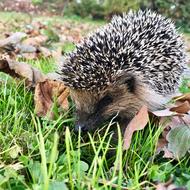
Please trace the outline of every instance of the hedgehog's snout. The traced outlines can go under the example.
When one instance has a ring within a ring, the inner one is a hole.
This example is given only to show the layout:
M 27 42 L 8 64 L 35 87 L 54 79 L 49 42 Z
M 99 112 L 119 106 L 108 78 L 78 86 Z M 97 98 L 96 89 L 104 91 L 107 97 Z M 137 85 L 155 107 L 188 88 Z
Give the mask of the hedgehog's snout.
M 78 133 L 79 131 L 79 129 L 82 133 L 85 132 L 90 132 L 94 131 L 105 121 L 104 114 L 103 115 L 102 110 L 97 110 L 97 112 L 91 113 L 81 112 L 77 111 L 75 115 L 76 115 L 76 120 L 75 124 L 74 131 Z
M 82 132 L 87 132 L 88 131 L 88 127 L 87 129 L 86 125 L 82 124 L 76 124 L 74 130 L 77 134 L 78 133 L 80 129 L 81 131 Z

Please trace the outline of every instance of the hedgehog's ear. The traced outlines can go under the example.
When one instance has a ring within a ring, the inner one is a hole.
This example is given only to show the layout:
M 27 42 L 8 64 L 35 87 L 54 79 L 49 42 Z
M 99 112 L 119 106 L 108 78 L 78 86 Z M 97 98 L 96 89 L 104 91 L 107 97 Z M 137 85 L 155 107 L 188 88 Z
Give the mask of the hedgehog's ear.
M 127 88 L 130 92 L 134 92 L 136 87 L 136 80 L 134 76 L 130 74 L 126 73 L 125 74 L 119 75 L 116 80 L 116 85 L 120 85 L 118 86 L 122 85 L 122 86 Z

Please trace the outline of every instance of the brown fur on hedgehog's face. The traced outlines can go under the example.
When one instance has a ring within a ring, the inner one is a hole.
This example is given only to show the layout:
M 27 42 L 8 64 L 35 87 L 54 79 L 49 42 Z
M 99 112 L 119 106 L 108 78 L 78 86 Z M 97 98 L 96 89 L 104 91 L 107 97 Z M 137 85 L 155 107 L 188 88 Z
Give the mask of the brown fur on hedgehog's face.
M 77 130 L 80 127 L 82 131 L 91 131 L 97 129 L 101 124 L 117 115 L 117 117 L 121 123 L 123 122 L 127 123 L 135 114 L 137 110 L 141 107 L 142 104 L 140 99 L 136 96 L 135 81 L 133 78 L 120 78 L 116 83 L 109 86 L 104 90 L 98 93 L 99 92 L 84 90 L 74 90 L 76 89 L 71 90 L 71 96 L 75 103 L 76 107 L 76 126 Z

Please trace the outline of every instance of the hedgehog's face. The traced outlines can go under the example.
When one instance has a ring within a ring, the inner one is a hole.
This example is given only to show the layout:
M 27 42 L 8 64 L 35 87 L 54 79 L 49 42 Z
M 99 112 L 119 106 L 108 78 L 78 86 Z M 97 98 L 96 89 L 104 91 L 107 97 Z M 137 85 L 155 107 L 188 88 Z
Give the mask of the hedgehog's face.
M 75 103 L 76 107 L 76 129 L 77 131 L 80 127 L 82 131 L 91 131 L 97 129 L 100 125 L 106 121 L 110 121 L 113 117 L 117 116 L 116 118 L 119 122 L 123 122 L 127 123 L 134 115 L 139 108 L 141 104 L 135 94 L 135 85 L 133 80 L 131 81 L 121 80 L 123 81 L 119 81 L 114 85 L 110 86 L 106 89 L 98 93 L 94 91 L 76 90 L 71 90 L 71 96 Z

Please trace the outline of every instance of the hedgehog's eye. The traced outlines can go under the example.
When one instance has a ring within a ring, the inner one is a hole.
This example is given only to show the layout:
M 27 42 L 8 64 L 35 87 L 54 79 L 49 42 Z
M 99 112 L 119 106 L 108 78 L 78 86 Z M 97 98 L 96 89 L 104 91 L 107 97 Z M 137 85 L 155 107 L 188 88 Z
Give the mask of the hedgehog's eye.
M 97 105 L 97 109 L 100 110 L 106 106 L 113 102 L 113 97 L 112 99 L 111 95 L 107 94 L 109 95 L 106 95 L 99 101 Z

